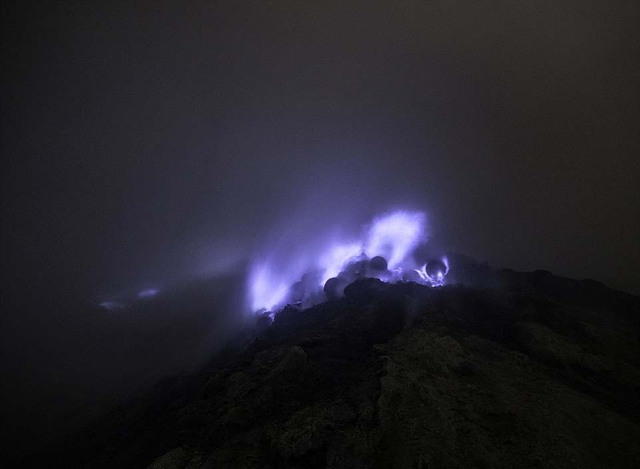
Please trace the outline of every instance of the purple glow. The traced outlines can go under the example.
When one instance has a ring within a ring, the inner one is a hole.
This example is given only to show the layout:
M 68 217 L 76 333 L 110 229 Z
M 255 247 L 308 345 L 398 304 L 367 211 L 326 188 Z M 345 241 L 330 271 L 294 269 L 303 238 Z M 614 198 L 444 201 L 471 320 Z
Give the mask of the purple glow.
M 109 311 L 113 311 L 120 310 L 125 308 L 125 305 L 119 302 L 115 301 L 104 301 L 99 304 L 99 306 Z
M 359 256 L 364 253 L 363 247 L 362 243 L 356 242 L 352 243 L 333 245 L 320 256 L 320 267 L 323 271 L 321 286 L 330 278 L 338 275 L 345 265 L 350 260 Z
M 250 275 L 249 282 L 252 297 L 251 306 L 254 311 L 271 311 L 282 304 L 286 299 L 291 284 L 271 271 L 269 267 L 265 265 L 257 265 L 252 271 Z
M 381 256 L 387 260 L 389 269 L 391 270 L 402 265 L 408 256 L 421 241 L 425 240 L 425 217 L 423 213 L 398 211 L 375 219 L 369 231 L 366 243 L 366 252 L 370 257 Z
M 157 295 L 159 291 L 158 289 L 154 288 L 148 288 L 140 291 L 137 295 L 138 298 L 143 299 L 151 298 Z
M 434 287 L 444 285 L 445 277 L 449 271 L 449 266 L 448 261 L 446 257 L 442 257 L 441 261 L 445 268 L 444 271 L 440 270 L 436 270 L 435 272 L 430 275 L 427 271 L 428 262 L 426 263 L 419 269 L 415 269 L 415 272 L 419 275 L 421 279 L 424 283 Z
M 388 282 L 403 281 L 404 272 L 416 270 L 422 283 L 434 286 L 443 284 L 446 271 L 433 280 L 426 273 L 426 266 L 417 270 L 411 254 L 419 244 L 426 241 L 426 218 L 423 213 L 399 210 L 376 217 L 370 225 L 360 233 L 336 235 L 338 228 L 327 229 L 324 236 L 315 232 L 312 237 L 294 236 L 295 224 L 291 232 L 283 233 L 280 244 L 274 244 L 272 249 L 262 253 L 253 265 L 248 279 L 249 301 L 253 311 L 273 311 L 289 302 L 308 306 L 322 300 L 322 288 L 327 280 L 338 275 L 356 261 L 366 261 L 375 256 L 383 256 L 387 261 L 388 267 L 387 271 L 367 273 Z

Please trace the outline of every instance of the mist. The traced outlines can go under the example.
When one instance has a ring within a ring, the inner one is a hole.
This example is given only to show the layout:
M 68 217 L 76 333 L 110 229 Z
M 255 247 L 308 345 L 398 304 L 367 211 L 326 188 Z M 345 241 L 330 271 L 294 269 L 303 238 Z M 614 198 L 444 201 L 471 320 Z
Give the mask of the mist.
M 3 408 L 12 410 L 2 433 L 13 433 L 20 424 L 33 433 L 44 407 L 56 414 L 97 401 L 113 402 L 160 377 L 195 369 L 231 339 L 251 313 L 245 291 L 247 266 L 267 252 L 287 253 L 287 249 L 356 231 L 378 214 L 399 208 L 427 213 L 429 241 L 439 251 L 457 251 L 497 266 L 523 270 L 545 269 L 572 278 L 594 278 L 614 288 L 640 294 L 640 181 L 638 19 L 638 2 L 571 1 L 556 5 L 503 1 L 491 8 L 471 2 L 364 2 L 308 3 L 272 2 L 160 3 L 142 2 L 104 3 L 71 2 L 52 4 L 17 2 L 2 7 L 2 364 L 8 384 L 3 390 Z M 195 305 L 168 292 L 196 288 L 213 293 Z M 115 299 L 136 305 L 110 312 L 97 305 Z M 132 297 L 151 287 L 160 293 L 145 305 Z

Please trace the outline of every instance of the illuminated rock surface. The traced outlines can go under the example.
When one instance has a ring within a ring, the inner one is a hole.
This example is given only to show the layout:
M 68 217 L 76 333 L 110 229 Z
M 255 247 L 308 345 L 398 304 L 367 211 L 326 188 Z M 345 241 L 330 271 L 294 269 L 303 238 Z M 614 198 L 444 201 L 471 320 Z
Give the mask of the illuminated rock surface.
M 640 298 L 607 289 L 597 282 L 567 280 L 541 271 L 527 274 L 494 270 L 472 263 L 452 269 L 461 285 L 432 288 L 411 283 L 388 285 L 376 280 L 362 280 L 346 288 L 344 298 L 305 310 L 285 309 L 260 336 L 251 340 L 244 352 L 216 357 L 215 365 L 195 376 L 163 381 L 147 394 L 95 424 L 68 446 L 29 462 L 35 466 L 39 462 L 63 461 L 66 467 L 238 468 L 317 468 L 582 467 L 636 467 L 640 457 Z

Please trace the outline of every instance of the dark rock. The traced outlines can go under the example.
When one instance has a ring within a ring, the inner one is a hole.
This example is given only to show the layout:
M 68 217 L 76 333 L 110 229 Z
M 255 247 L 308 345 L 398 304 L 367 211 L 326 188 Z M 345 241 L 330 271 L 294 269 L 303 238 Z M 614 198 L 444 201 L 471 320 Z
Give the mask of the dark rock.
M 385 257 L 378 256 L 374 256 L 369 262 L 369 266 L 373 271 L 382 272 L 386 271 L 387 269 L 387 261 L 383 258 Z
M 356 303 L 363 303 L 368 302 L 376 298 L 378 294 L 386 289 L 388 285 L 376 278 L 368 278 L 364 279 L 358 280 L 348 285 L 344 290 L 344 294 L 346 298 Z
M 324 285 L 323 290 L 325 294 L 328 299 L 336 299 L 341 298 L 344 294 L 344 290 L 348 283 L 346 279 L 339 277 L 332 277 L 326 281 Z
M 544 271 L 522 273 L 506 270 L 496 272 L 469 259 L 450 257 L 451 274 L 466 284 L 431 288 L 413 283 L 389 285 L 375 279 L 359 279 L 345 288 L 344 297 L 306 309 L 286 307 L 253 343 L 216 369 L 209 369 L 191 382 L 177 378 L 160 383 L 149 395 L 124 407 L 82 434 L 70 447 L 41 457 L 39 466 L 94 467 L 166 467 L 312 468 L 585 467 L 637 467 L 640 453 L 640 299 L 591 282 L 563 279 Z
M 263 334 L 273 322 L 273 321 L 270 315 L 266 314 L 261 316 L 256 320 L 256 334 L 259 335 Z
M 147 469 L 180 469 L 184 467 L 188 460 L 188 456 L 186 452 L 181 448 L 176 448 L 163 455 L 156 459 Z

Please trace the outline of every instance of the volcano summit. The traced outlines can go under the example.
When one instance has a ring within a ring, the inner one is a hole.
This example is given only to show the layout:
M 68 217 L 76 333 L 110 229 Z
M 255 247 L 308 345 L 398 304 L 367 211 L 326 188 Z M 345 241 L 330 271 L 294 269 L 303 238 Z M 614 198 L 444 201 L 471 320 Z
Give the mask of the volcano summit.
M 361 278 L 345 287 L 343 296 L 305 309 L 285 307 L 268 327 L 263 321 L 245 336 L 243 348 L 221 354 L 201 373 L 162 381 L 150 392 L 96 422 L 73 441 L 26 462 L 28 467 L 55 462 L 66 467 L 235 468 L 307 468 L 594 467 L 635 467 L 640 459 L 640 299 L 589 280 L 571 280 L 543 271 L 528 273 L 492 269 L 465 257 L 452 255 L 448 257 L 456 280 L 436 289 L 416 282 L 386 283 L 376 278 Z

